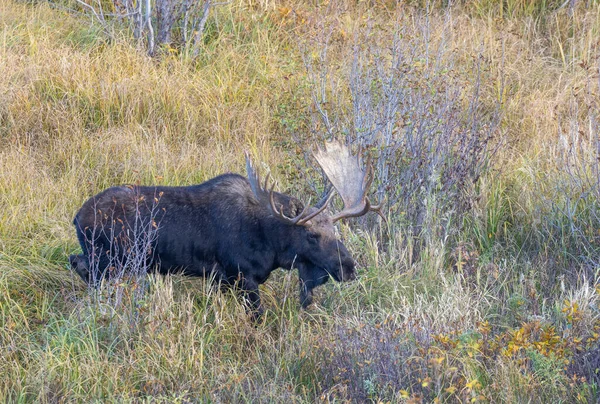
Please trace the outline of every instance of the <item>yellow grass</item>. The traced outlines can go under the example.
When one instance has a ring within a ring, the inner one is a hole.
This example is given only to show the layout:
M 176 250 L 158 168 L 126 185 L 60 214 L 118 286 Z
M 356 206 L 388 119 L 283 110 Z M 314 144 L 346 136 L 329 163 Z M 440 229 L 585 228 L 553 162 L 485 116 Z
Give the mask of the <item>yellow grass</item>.
M 197 60 L 177 51 L 153 60 L 121 30 L 109 40 L 89 18 L 71 14 L 48 4 L 0 0 L 0 401 L 19 402 L 272 402 L 421 401 L 595 402 L 599 390 L 582 365 L 583 352 L 600 353 L 597 342 L 600 329 L 598 273 L 583 272 L 580 261 L 561 260 L 572 251 L 567 240 L 550 234 L 545 221 L 565 172 L 561 159 L 569 109 L 575 103 L 584 124 L 600 107 L 583 96 L 589 85 L 598 97 L 598 61 L 600 57 L 600 6 L 555 10 L 521 7 L 504 15 L 484 1 L 430 12 L 433 43 L 444 33 L 438 30 L 450 16 L 451 48 L 459 63 L 456 74 L 472 87 L 472 65 L 479 56 L 486 62 L 481 85 L 483 104 L 502 101 L 501 142 L 489 172 L 482 178 L 473 212 L 458 240 L 432 240 L 416 259 L 404 228 L 392 220 L 385 232 L 342 226 L 340 232 L 359 264 L 360 280 L 349 284 L 330 284 L 317 290 L 317 305 L 306 312 L 299 309 L 296 274 L 279 271 L 261 289 L 268 311 L 261 323 L 252 324 L 235 293 L 218 291 L 202 280 L 152 277 L 149 292 L 141 303 L 126 299 L 118 311 L 89 293 L 79 279 L 67 270 L 68 254 L 79 251 L 71 220 L 81 203 L 107 186 L 125 183 L 184 185 L 198 183 L 224 172 L 243 172 L 244 149 L 269 165 L 283 189 L 306 189 L 291 168 L 299 158 L 281 118 L 293 119 L 302 138 L 309 138 L 310 90 L 298 43 L 318 35 L 316 21 L 328 11 L 312 2 L 240 1 L 213 9 L 210 37 Z M 396 20 L 393 4 L 381 4 L 368 8 L 354 2 L 342 3 L 329 17 L 341 28 L 335 34 L 334 58 L 345 57 L 353 32 L 364 28 L 360 21 L 366 15 L 391 30 Z M 401 22 L 415 35 L 424 18 L 422 9 L 401 5 Z M 597 231 L 591 218 L 587 230 Z M 385 374 L 400 374 L 391 381 Z

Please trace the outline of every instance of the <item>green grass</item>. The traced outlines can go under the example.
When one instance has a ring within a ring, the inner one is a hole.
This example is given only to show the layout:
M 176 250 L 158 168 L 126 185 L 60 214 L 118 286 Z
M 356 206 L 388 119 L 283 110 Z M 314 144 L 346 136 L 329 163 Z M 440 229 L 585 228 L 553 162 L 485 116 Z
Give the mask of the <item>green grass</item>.
M 235 293 L 219 291 L 200 279 L 152 277 L 142 298 L 124 285 L 120 305 L 106 288 L 94 296 L 68 268 L 68 255 L 79 251 L 71 218 L 85 199 L 109 186 L 124 183 L 185 185 L 201 182 L 223 172 L 243 172 L 243 150 L 249 150 L 270 166 L 281 187 L 301 196 L 307 187 L 294 168 L 302 150 L 293 147 L 290 132 L 309 140 L 312 116 L 310 87 L 298 45 L 318 36 L 318 17 L 327 12 L 309 1 L 292 6 L 283 2 L 236 2 L 214 9 L 200 56 L 194 61 L 183 51 L 152 60 L 121 31 L 110 40 L 88 20 L 42 4 L 0 0 L 0 181 L 0 402 L 365 402 L 467 402 L 596 402 L 600 386 L 596 360 L 600 320 L 598 187 L 579 182 L 592 176 L 600 106 L 597 102 L 600 13 L 597 3 L 556 10 L 556 2 L 503 2 L 502 14 L 492 1 L 465 2 L 452 9 L 435 8 L 429 16 L 431 27 L 442 26 L 450 11 L 454 33 L 448 44 L 456 60 L 452 73 L 468 87 L 473 85 L 472 66 L 478 56 L 484 61 L 480 96 L 484 107 L 502 100 L 499 146 L 486 173 L 472 190 L 471 207 L 466 216 L 452 219 L 461 230 L 444 239 L 434 205 L 425 228 L 416 241 L 398 206 L 384 229 L 353 224 L 340 226 L 340 234 L 359 264 L 359 280 L 346 284 L 329 283 L 315 292 L 316 305 L 305 311 L 299 308 L 297 273 L 277 270 L 261 290 L 267 311 L 260 323 L 252 323 Z M 362 30 L 360 18 L 367 15 L 381 27 L 393 29 L 395 5 L 383 3 L 367 9 L 350 1 L 327 17 L 338 23 L 332 55 L 340 70 L 334 76 L 343 81 L 346 51 L 352 44 L 352 30 Z M 417 35 L 425 18 L 418 8 L 401 5 L 407 35 Z M 565 145 L 578 145 L 569 160 Z M 576 203 L 571 215 L 564 214 L 567 203 Z M 442 32 L 432 31 L 435 44 Z

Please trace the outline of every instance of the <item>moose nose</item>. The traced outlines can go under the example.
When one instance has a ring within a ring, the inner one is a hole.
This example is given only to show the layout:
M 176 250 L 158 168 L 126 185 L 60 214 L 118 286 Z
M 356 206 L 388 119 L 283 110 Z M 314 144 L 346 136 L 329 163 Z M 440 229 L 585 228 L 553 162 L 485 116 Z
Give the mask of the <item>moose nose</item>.
M 351 260 L 344 260 L 344 261 L 341 266 L 340 271 L 341 269 L 341 277 L 342 281 L 351 281 L 355 279 L 356 279 L 356 273 L 355 268 L 354 261 L 350 259 Z

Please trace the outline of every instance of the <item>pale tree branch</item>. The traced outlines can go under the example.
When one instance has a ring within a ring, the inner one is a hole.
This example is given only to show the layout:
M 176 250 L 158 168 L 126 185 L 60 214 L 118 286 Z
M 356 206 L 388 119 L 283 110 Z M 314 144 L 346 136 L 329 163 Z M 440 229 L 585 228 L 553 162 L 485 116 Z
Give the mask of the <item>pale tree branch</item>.
M 232 1 L 218 2 L 206 0 L 112 0 L 115 11 L 110 13 L 105 13 L 101 0 L 76 0 L 83 12 L 92 16 L 95 22 L 99 22 L 105 33 L 111 37 L 110 24 L 129 22 L 133 36 L 137 41 L 145 37 L 145 45 L 150 56 L 156 56 L 163 45 L 169 45 L 169 49 L 188 49 L 191 41 L 192 54 L 195 58 L 199 54 L 203 36 L 212 7 L 228 5 Z M 66 9 L 74 14 L 82 11 Z M 175 48 L 170 46 L 175 43 Z

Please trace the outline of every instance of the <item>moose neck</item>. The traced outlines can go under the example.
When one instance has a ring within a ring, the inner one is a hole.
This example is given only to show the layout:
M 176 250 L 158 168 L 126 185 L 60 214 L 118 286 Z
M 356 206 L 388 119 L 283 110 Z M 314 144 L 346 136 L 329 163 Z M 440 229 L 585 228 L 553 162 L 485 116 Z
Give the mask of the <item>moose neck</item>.
M 267 240 L 269 240 L 275 253 L 275 266 L 287 269 L 293 269 L 294 266 L 300 253 L 298 246 L 304 236 L 305 231 L 303 226 L 285 223 L 272 216 L 267 218 L 263 224 L 263 230 Z

